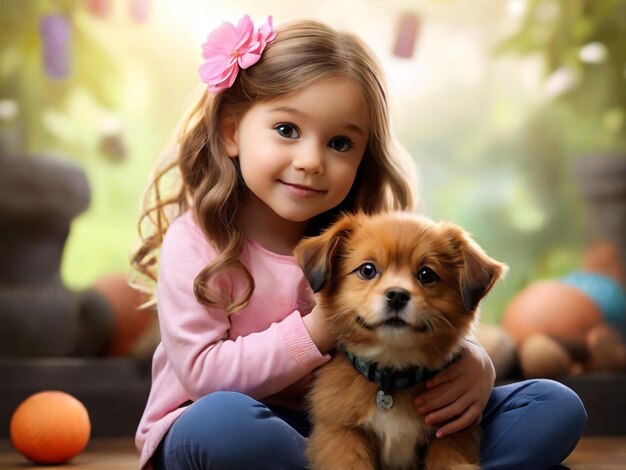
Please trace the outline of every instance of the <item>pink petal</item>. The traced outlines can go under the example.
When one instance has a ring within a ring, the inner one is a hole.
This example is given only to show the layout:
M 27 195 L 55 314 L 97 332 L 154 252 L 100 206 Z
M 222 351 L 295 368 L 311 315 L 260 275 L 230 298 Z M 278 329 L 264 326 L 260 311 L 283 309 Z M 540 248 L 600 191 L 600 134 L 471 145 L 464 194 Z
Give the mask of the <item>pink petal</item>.
M 239 22 L 237 28 L 238 37 L 232 52 L 237 51 L 241 53 L 245 53 L 249 49 L 250 45 L 254 40 L 255 36 L 254 25 L 248 15 L 245 15 Z
M 234 25 L 228 22 L 223 22 L 222 25 L 210 32 L 205 43 L 203 45 L 203 57 L 208 58 L 215 55 L 230 55 L 235 49 L 236 44 L 239 42 L 239 35 Z
M 269 16 L 266 22 L 260 27 L 255 39 L 250 45 L 246 54 L 239 58 L 239 65 L 245 69 L 258 62 L 263 51 L 268 43 L 274 39 L 276 35 L 273 29 L 271 16 Z
M 254 44 L 252 44 L 249 50 L 251 52 L 255 51 L 262 52 L 268 43 L 269 43 L 275 39 L 276 35 L 272 28 L 272 18 L 270 15 L 267 20 L 259 29 L 256 35 L 255 39 Z
M 273 30 L 273 20 L 272 16 L 268 16 L 266 22 L 261 25 L 259 29 L 259 36 L 263 39 L 265 43 L 268 43 L 275 39 L 276 34 Z
M 208 89 L 214 93 L 219 93 L 231 87 L 233 84 L 237 76 L 237 73 L 233 73 L 226 77 L 225 77 L 224 81 L 220 82 L 208 87 Z
M 224 84 L 226 88 L 230 88 L 233 84 L 237 77 L 239 71 L 239 67 L 235 64 L 231 70 L 225 78 Z
M 214 60 L 208 59 L 199 67 L 198 72 L 203 82 L 209 84 L 223 81 L 224 77 L 234 72 L 236 76 L 238 69 L 238 65 L 236 59 L 230 57 L 230 61 L 223 61 L 218 58 Z
M 243 69 L 246 69 L 260 60 L 262 50 L 258 52 L 257 51 L 251 52 L 246 53 L 238 57 L 238 62 L 239 66 Z
M 207 83 L 209 91 L 218 93 L 229 87 L 234 83 L 240 67 L 244 69 L 249 67 L 259 61 L 262 53 L 268 42 L 272 41 L 276 35 L 273 30 L 272 17 L 268 17 L 265 23 L 256 31 L 249 15 L 244 15 L 239 21 L 236 27 L 231 23 L 224 22 L 207 36 L 207 40 L 203 45 L 203 51 L 204 63 L 199 67 L 198 72 L 203 82 Z
M 224 90 L 230 88 L 234 82 L 237 76 L 239 68 L 236 61 L 234 61 L 233 65 L 228 68 L 229 69 L 224 70 L 221 76 L 217 77 L 211 82 L 207 82 L 208 90 L 213 93 L 219 93 Z
M 249 36 L 253 35 L 254 31 L 254 25 L 249 15 L 244 15 L 239 21 L 236 28 L 237 33 L 239 37 Z

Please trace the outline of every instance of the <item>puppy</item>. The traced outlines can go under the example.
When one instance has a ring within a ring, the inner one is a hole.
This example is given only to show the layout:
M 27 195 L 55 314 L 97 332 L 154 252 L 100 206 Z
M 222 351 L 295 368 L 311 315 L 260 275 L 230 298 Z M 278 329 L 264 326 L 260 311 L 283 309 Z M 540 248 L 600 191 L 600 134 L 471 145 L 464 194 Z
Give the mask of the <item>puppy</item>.
M 436 223 L 424 217 L 406 213 L 396 212 L 367 216 L 363 214 L 346 215 L 319 236 L 303 240 L 295 250 L 295 255 L 315 294 L 316 301 L 326 315 L 327 327 L 338 339 L 338 348 L 332 360 L 320 369 L 309 396 L 313 429 L 306 454 L 313 469 L 353 470 L 384 469 L 479 469 L 479 429 L 466 429 L 440 439 L 432 439 L 434 430 L 426 425 L 413 400 L 425 388 L 424 382 L 459 356 L 465 337 L 469 336 L 478 317 L 477 310 L 479 302 L 505 272 L 506 266 L 490 258 L 461 228 L 449 223 Z

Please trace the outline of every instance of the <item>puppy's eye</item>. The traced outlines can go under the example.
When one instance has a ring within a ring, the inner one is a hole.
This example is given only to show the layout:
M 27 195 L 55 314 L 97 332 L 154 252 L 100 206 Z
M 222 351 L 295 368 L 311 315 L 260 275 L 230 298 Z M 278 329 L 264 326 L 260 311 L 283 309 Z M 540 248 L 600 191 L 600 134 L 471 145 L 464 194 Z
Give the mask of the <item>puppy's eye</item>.
M 357 272 L 358 277 L 364 280 L 370 280 L 376 277 L 378 273 L 376 266 L 372 263 L 365 263 L 355 270 L 356 274 Z
M 437 284 L 439 280 L 439 276 L 429 267 L 422 267 L 418 270 L 417 277 L 420 283 L 425 286 L 431 287 Z

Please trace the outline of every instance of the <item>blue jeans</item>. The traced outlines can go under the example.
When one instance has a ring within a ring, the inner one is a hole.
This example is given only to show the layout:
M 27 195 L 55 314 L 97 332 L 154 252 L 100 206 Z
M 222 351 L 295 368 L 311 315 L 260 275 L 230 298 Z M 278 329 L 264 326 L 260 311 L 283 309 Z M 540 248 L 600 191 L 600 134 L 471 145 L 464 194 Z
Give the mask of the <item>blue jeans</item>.
M 304 455 L 304 449 L 310 428 L 306 413 L 272 409 L 245 395 L 234 392 L 215 392 L 195 402 L 176 420 L 158 448 L 153 459 L 155 469 L 244 469 L 305 469 L 307 465 Z M 483 415 L 483 442 L 481 452 L 481 469 L 534 470 L 549 469 L 564 460 L 574 448 L 583 432 L 587 417 L 583 404 L 575 393 L 558 382 L 542 379 L 515 383 L 494 388 Z

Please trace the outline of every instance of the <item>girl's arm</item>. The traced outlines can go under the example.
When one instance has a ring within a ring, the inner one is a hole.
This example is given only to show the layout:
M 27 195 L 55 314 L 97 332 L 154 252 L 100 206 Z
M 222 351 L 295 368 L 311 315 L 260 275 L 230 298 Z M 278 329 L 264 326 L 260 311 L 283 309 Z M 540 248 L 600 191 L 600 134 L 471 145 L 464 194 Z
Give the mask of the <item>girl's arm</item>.
M 193 292 L 193 280 L 215 254 L 191 219 L 183 217 L 172 224 L 167 233 L 162 247 L 157 292 L 157 303 L 163 347 L 168 360 L 178 379 L 191 399 L 195 400 L 213 391 L 224 390 L 238 391 L 260 399 L 278 392 L 306 375 L 312 370 L 327 361 L 328 357 L 322 354 L 311 337 L 299 312 L 295 311 L 268 326 L 263 321 L 265 311 L 254 312 L 245 312 L 252 322 L 258 321 L 262 330 L 229 340 L 230 320 L 226 311 L 218 308 L 209 308 L 198 303 Z M 274 305 L 262 305 L 263 309 L 279 308 Z M 315 321 L 305 320 L 311 325 Z
M 438 438 L 479 423 L 495 382 L 495 370 L 488 355 L 481 345 L 471 340 L 466 340 L 464 349 L 460 360 L 440 372 L 433 378 L 426 382 L 427 390 L 418 396 L 415 400 L 419 413 L 425 416 L 426 423 L 434 426 L 446 423 L 435 432 Z

